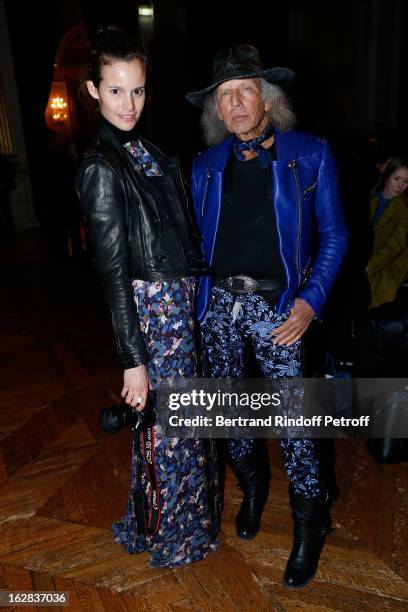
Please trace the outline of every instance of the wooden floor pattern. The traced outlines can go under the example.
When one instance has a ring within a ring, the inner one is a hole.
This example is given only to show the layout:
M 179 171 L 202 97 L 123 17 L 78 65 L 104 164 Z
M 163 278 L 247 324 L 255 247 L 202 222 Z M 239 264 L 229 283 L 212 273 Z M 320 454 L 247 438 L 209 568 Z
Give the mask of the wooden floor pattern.
M 270 444 L 273 481 L 260 535 L 252 542 L 239 541 L 234 534 L 234 519 L 241 499 L 232 473 L 227 473 L 220 549 L 201 562 L 176 570 L 150 569 L 147 554 L 127 555 L 111 540 L 110 523 L 122 515 L 127 496 L 131 439 L 128 431 L 109 437 L 100 432 L 97 417 L 100 408 L 113 402 L 119 387 L 120 377 L 107 322 L 92 269 L 72 266 L 54 269 L 47 266 L 36 236 L 27 235 L 14 247 L 3 248 L 1 254 L 5 271 L 1 304 L 0 383 L 0 590 L 69 591 L 70 604 L 60 610 L 101 612 L 187 610 L 335 611 L 408 610 L 408 465 L 378 466 L 368 455 L 362 441 L 340 440 L 336 445 L 337 477 L 342 492 L 333 509 L 335 532 L 327 539 L 316 578 L 305 590 L 289 591 L 280 584 L 291 543 L 291 521 L 287 498 L 287 484 L 277 443 Z

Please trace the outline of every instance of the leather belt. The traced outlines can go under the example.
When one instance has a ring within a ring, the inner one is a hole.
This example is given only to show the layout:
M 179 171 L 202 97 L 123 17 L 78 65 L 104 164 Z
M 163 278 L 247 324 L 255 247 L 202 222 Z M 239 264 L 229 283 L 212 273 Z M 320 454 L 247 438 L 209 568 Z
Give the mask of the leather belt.
M 278 292 L 282 289 L 282 284 L 280 280 L 271 278 L 269 279 L 254 279 L 245 275 L 237 275 L 225 278 L 215 277 L 213 280 L 213 285 L 227 290 L 235 294 L 245 294 L 251 292 L 261 291 Z

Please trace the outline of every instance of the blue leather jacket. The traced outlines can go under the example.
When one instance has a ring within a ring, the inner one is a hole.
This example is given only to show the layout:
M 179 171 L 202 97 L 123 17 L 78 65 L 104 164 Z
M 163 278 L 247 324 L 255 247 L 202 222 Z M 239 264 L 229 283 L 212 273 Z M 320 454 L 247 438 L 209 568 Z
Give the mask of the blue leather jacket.
M 280 251 L 286 276 L 286 288 L 280 296 L 277 305 L 278 312 L 282 313 L 292 304 L 295 297 L 301 297 L 312 307 L 318 318 L 321 318 L 323 307 L 340 266 L 347 247 L 347 239 L 338 184 L 336 163 L 325 141 L 312 135 L 293 130 L 282 132 L 275 130 L 276 161 L 271 161 L 272 187 L 272 200 L 276 216 Z M 229 136 L 225 140 L 201 153 L 194 159 L 192 173 L 192 187 L 197 223 L 201 233 L 204 257 L 208 265 L 212 264 L 223 195 L 223 172 L 232 149 L 233 137 Z M 212 284 L 211 277 L 200 277 L 197 312 L 199 322 L 203 319 L 208 305 Z

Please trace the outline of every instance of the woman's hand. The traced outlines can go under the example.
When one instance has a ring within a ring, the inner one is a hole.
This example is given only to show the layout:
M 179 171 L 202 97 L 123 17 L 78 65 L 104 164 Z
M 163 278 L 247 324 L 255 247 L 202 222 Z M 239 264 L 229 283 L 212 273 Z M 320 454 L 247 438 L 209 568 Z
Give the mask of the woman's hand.
M 136 367 L 124 370 L 124 382 L 121 396 L 125 402 L 138 411 L 142 411 L 145 407 L 148 390 L 152 388 L 147 369 L 143 364 Z

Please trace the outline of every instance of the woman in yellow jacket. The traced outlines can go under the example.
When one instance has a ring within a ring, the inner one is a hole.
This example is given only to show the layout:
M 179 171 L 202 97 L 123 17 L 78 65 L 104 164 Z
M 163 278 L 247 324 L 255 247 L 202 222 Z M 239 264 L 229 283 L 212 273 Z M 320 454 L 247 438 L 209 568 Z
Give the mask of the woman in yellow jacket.
M 368 262 L 367 273 L 372 295 L 372 301 L 369 308 L 373 308 L 394 300 L 401 285 L 408 277 L 408 202 L 407 198 L 408 178 L 408 158 L 392 158 L 384 170 L 370 202 L 370 218 L 374 237 L 373 249 Z

